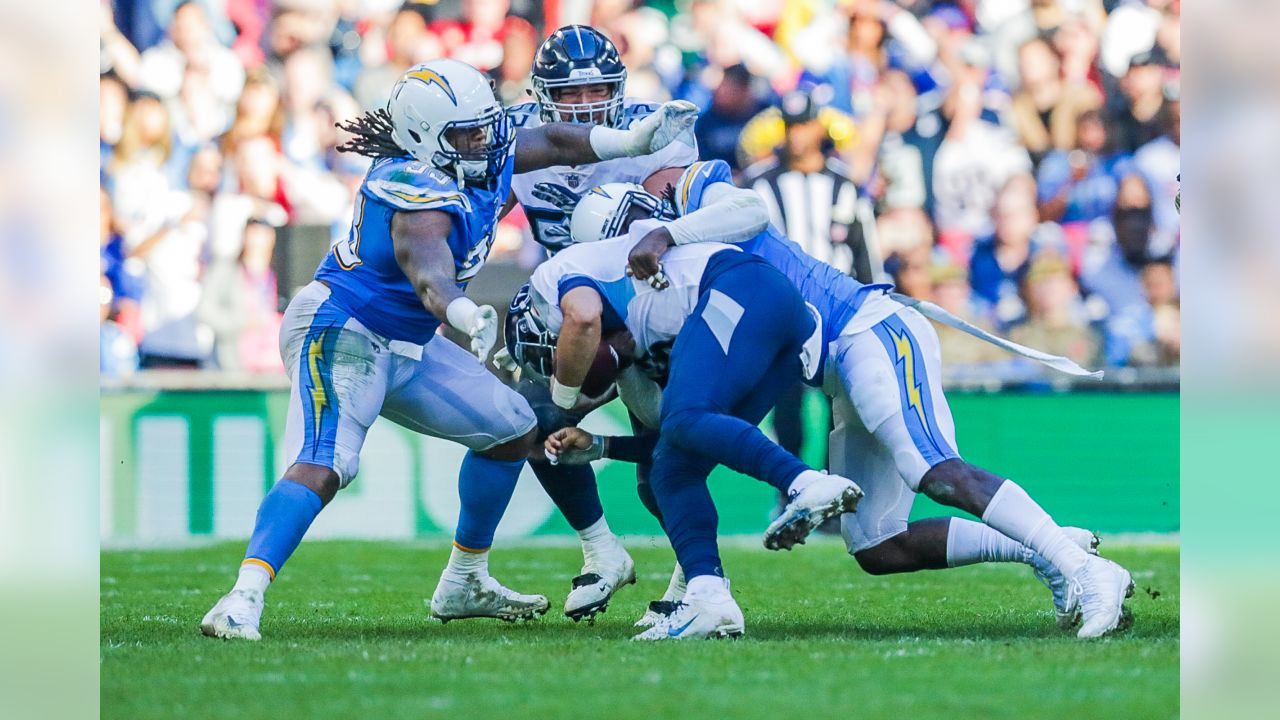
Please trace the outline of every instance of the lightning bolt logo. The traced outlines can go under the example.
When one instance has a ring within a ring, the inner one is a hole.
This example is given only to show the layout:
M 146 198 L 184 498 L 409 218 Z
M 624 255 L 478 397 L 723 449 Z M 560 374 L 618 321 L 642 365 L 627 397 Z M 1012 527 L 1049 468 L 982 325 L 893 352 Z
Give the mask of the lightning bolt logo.
M 915 412 L 919 419 L 924 433 L 931 436 L 929 426 L 922 403 L 921 382 L 918 378 L 914 366 L 916 361 L 910 340 L 905 331 L 899 332 L 891 328 L 890 333 L 893 338 L 897 358 L 896 362 L 902 364 L 903 368 L 904 380 L 907 386 L 906 392 L 908 405 Z
M 325 387 L 321 373 L 324 368 L 323 346 L 327 331 L 318 334 L 309 341 L 306 353 L 309 373 L 312 386 L 310 392 L 313 417 L 313 442 L 318 445 L 321 433 L 321 420 L 324 410 L 329 404 Z
M 597 186 L 590 190 L 588 194 L 591 195 L 598 195 L 604 197 L 608 199 L 613 199 L 601 186 Z
M 446 78 L 437 72 L 428 68 L 422 68 L 405 73 L 404 79 L 410 78 L 419 80 L 430 86 L 434 85 L 440 88 L 447 96 L 456 107 L 457 103 L 455 94 L 450 84 Z

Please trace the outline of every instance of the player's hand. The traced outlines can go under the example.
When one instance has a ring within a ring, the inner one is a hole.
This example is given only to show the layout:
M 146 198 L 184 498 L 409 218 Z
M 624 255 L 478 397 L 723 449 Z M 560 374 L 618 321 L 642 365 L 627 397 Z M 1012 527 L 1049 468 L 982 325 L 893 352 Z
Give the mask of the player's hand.
M 568 427 L 552 433 L 544 443 L 544 452 L 551 464 L 578 465 L 587 464 L 603 457 L 603 437 L 595 436 L 577 427 Z
M 582 196 L 556 183 L 541 182 L 534 185 L 531 192 L 534 198 L 557 208 L 567 216 L 572 214 Z
M 699 113 L 698 107 L 689 101 L 677 100 L 664 103 L 656 111 L 635 124 L 630 130 L 634 135 L 635 146 L 638 151 L 636 155 L 650 154 L 660 150 L 682 135 L 691 133 Z
M 483 363 L 496 343 L 498 326 L 498 315 L 495 309 L 489 305 L 480 305 L 472 316 L 467 332 L 471 339 L 470 346 L 471 352 Z
M 627 274 L 649 283 L 651 287 L 660 290 L 666 289 L 670 285 L 669 280 L 663 271 L 660 259 L 667 249 L 674 245 L 674 240 L 666 227 L 661 227 L 647 233 L 631 250 L 628 257 Z

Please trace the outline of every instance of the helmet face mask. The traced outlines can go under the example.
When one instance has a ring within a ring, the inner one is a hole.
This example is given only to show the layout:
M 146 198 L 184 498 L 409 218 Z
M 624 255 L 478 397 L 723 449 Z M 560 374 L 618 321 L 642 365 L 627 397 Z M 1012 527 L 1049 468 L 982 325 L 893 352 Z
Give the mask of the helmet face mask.
M 556 337 L 537 314 L 531 303 L 529 284 L 525 283 L 517 292 L 510 303 L 504 328 L 504 338 L 507 351 L 519 366 L 523 376 L 539 380 L 547 380 L 554 374 Z
M 514 130 L 505 112 L 496 107 L 484 111 L 475 120 L 460 120 L 445 123 L 439 132 L 439 144 L 441 148 L 433 158 L 433 163 L 442 170 L 452 167 L 456 174 L 459 170 L 466 179 L 477 182 L 486 182 L 499 174 L 510 152 L 514 139 Z
M 623 96 L 627 73 L 616 48 L 610 40 L 590 26 L 570 25 L 556 30 L 542 45 L 536 54 L 531 81 L 543 122 L 592 123 L 618 127 L 622 124 Z M 608 89 L 608 95 L 598 100 L 567 102 L 560 96 L 565 89 L 604 84 Z

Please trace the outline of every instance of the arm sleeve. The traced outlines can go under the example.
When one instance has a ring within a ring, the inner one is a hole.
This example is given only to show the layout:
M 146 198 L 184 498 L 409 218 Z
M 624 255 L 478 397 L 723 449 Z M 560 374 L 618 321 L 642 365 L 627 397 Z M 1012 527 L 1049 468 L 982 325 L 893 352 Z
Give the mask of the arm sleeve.
M 675 187 L 675 207 L 679 218 L 667 225 L 677 245 L 704 242 L 718 242 L 737 243 L 751 239 L 767 228 L 770 216 L 763 200 L 752 190 L 738 188 L 733 184 L 729 166 L 723 160 L 693 163 L 681 176 Z
M 647 464 L 652 463 L 652 454 L 661 435 L 655 433 L 635 436 L 613 436 L 607 438 L 605 458 L 639 464 Z

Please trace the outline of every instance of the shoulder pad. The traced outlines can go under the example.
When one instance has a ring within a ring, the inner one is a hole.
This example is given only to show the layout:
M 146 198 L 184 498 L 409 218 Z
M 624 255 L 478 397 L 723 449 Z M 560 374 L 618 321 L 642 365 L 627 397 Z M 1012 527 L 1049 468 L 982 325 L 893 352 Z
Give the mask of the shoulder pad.
M 516 127 L 531 127 L 540 124 L 541 115 L 539 105 L 535 102 L 528 102 L 510 106 L 506 109 L 506 113 Z
M 386 161 L 372 168 L 362 189 L 365 194 L 398 209 L 412 210 L 441 209 L 452 206 L 461 208 L 466 212 L 470 212 L 470 200 L 458 188 L 455 179 L 438 169 L 417 160 L 396 160 Z

